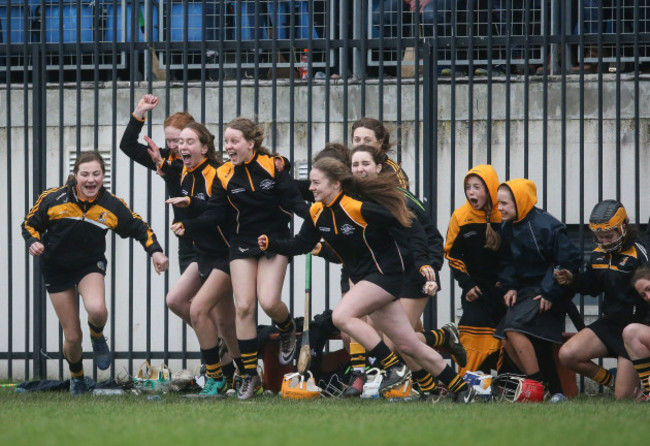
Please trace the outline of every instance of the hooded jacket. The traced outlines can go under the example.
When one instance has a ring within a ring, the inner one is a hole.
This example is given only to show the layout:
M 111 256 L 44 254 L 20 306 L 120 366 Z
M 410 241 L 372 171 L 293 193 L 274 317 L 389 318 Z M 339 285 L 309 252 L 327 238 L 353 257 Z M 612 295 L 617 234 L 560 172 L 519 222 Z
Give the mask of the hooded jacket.
M 485 235 L 487 222 L 486 210 L 475 210 L 467 200 L 465 204 L 455 210 L 451 217 L 447 233 L 444 252 L 455 279 L 465 293 L 476 286 L 484 290 L 494 286 L 498 278 L 498 252 L 485 248 L 486 239 Z M 497 206 L 497 191 L 499 184 L 497 174 L 492 165 L 479 165 L 471 169 L 465 176 L 464 183 L 470 175 L 476 175 L 482 180 L 488 192 L 491 205 L 489 220 L 494 230 L 498 232 L 501 219 L 501 215 Z
M 540 287 L 542 297 L 554 303 L 560 302 L 566 295 L 567 289 L 559 284 L 554 277 L 553 272 L 556 267 L 567 269 L 575 274 L 583 260 L 579 250 L 568 238 L 565 225 L 546 212 L 536 207 L 537 197 L 535 183 L 527 179 L 514 179 L 500 185 L 508 188 L 514 198 L 517 215 L 510 221 L 503 222 L 501 234 L 504 245 L 499 264 L 500 268 L 499 277 L 502 287 L 506 290 L 519 290 L 525 287 Z

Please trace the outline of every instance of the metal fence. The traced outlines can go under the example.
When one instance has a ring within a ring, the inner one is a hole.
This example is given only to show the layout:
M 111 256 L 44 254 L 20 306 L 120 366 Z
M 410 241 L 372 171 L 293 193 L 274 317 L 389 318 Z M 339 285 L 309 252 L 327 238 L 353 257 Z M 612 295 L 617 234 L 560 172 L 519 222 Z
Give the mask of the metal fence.
M 329 141 L 350 142 L 350 124 L 363 115 L 377 117 L 394 129 L 395 155 L 411 178 L 411 189 L 423 199 L 443 235 L 452 211 L 465 201 L 460 181 L 472 164 L 493 163 L 502 179 L 525 176 L 537 182 L 541 206 L 565 222 L 585 253 L 593 247 L 584 229 L 585 216 L 596 201 L 605 198 L 622 199 L 634 223 L 644 224 L 650 214 L 649 184 L 650 105 L 641 98 L 648 96 L 648 6 L 645 1 L 603 1 L 594 9 L 590 1 L 512 0 L 432 2 L 432 14 L 404 9 L 402 2 L 356 1 L 50 1 L 0 1 L 0 116 L 0 165 L 6 173 L 6 193 L 0 199 L 0 208 L 9 225 L 0 238 L 0 374 L 0 378 L 65 377 L 67 368 L 61 354 L 62 336 L 34 263 L 25 250 L 18 226 L 41 190 L 63 183 L 76 152 L 96 148 L 110 160 L 110 188 L 153 225 L 172 261 L 172 271 L 160 278 L 153 274 L 142 251 L 131 243 L 112 236 L 108 254 L 107 296 L 110 318 L 106 330 L 117 360 L 108 373 L 132 372 L 144 359 L 164 361 L 174 368 L 193 366 L 198 360 L 198 346 L 192 333 L 164 307 L 164 295 L 178 275 L 175 238 L 169 235 L 170 215 L 161 181 L 126 158 L 117 148 L 130 114 L 142 94 L 153 91 L 163 103 L 147 120 L 146 133 L 162 142 L 162 119 L 177 110 L 188 110 L 221 140 L 225 123 L 238 114 L 254 117 L 268 126 L 267 146 L 293 160 L 297 174 L 308 172 L 310 158 Z M 425 312 L 425 325 L 431 327 L 458 317 L 460 295 L 445 265 L 441 292 Z M 334 306 L 339 298 L 338 267 L 317 260 L 312 315 Z M 295 315 L 303 313 L 301 294 L 304 261 L 294 259 L 285 283 L 284 298 Z M 577 296 L 583 315 L 598 314 L 598 299 Z M 390 4 L 400 5 L 393 15 Z

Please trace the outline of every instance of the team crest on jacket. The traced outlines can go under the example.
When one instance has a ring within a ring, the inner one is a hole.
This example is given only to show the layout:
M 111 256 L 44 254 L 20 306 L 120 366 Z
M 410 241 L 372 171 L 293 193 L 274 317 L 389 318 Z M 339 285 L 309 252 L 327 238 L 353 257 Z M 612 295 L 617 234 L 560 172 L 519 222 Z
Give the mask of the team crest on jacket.
M 107 212 L 102 212 L 98 218 L 98 222 L 103 223 L 105 223 L 106 222 Z
M 351 225 L 346 223 L 340 227 L 340 232 L 345 235 L 349 235 L 353 234 L 355 230 L 354 226 Z
M 274 180 L 268 179 L 264 179 L 259 183 L 259 187 L 263 190 L 270 190 L 274 188 L 275 182 Z
M 98 261 L 97 264 L 98 269 L 102 270 L 100 271 L 104 271 L 106 270 L 106 266 L 105 262 L 101 261 Z
M 196 195 L 196 199 L 205 200 L 206 200 L 206 197 L 204 193 L 201 192 Z

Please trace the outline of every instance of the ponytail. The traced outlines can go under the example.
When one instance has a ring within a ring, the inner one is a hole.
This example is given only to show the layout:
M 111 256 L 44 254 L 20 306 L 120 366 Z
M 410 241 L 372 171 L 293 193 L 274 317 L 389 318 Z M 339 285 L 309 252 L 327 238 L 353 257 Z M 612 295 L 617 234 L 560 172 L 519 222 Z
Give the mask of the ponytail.
M 501 239 L 499 234 L 493 229 L 490 222 L 490 217 L 493 203 L 489 202 L 486 211 L 486 230 L 485 234 L 486 240 L 484 247 L 493 251 L 498 251 L 500 247 L 501 243 Z

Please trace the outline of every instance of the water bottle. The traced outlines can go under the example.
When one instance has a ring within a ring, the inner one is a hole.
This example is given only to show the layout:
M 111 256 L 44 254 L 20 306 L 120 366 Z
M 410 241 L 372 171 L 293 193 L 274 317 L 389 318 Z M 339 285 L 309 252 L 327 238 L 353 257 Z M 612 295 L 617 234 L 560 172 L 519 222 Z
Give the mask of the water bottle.
M 115 388 L 109 388 L 105 389 L 94 389 L 93 391 L 93 395 L 98 396 L 112 396 L 125 395 L 125 393 L 123 389 Z

